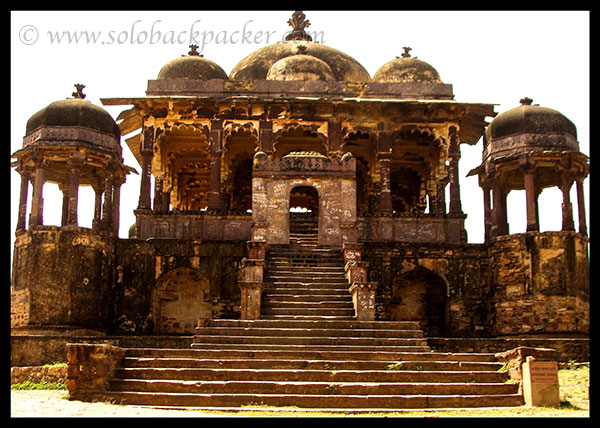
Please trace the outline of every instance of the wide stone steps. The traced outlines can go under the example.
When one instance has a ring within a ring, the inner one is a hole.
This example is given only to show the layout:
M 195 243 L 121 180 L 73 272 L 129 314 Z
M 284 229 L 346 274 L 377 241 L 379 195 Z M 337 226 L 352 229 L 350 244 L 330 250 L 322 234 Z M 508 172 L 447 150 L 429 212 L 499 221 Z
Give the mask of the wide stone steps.
M 255 320 L 211 320 L 207 325 L 197 328 L 190 349 L 128 349 L 110 385 L 110 393 L 101 398 L 127 404 L 174 407 L 225 408 L 259 405 L 313 409 L 366 411 L 381 410 L 517 406 L 524 404 L 516 384 L 506 383 L 508 377 L 493 354 L 443 353 L 431 351 L 417 321 L 356 321 L 348 283 L 345 277 L 343 257 L 339 249 L 319 248 L 314 227 L 304 230 L 296 223 L 288 245 L 269 248 L 260 318 Z

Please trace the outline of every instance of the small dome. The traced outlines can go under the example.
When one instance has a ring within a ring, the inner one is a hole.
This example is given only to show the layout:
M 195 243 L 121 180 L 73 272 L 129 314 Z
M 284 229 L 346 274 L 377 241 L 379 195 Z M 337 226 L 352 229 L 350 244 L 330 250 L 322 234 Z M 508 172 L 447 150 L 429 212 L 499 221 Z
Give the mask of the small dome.
M 331 69 L 326 62 L 310 55 L 300 54 L 283 58 L 275 62 L 270 68 L 266 76 L 266 80 L 271 80 L 288 81 L 292 80 L 311 81 L 319 80 L 320 81 L 334 81 L 335 78 Z
M 53 102 L 38 112 L 31 116 L 26 125 L 26 135 L 28 135 L 40 127 L 45 126 L 51 127 L 56 126 L 75 126 L 87 128 L 113 135 L 118 141 L 120 138 L 120 129 L 112 117 L 106 110 L 87 101 L 82 98 L 72 98 Z M 79 90 L 78 94 L 84 97 Z
M 227 80 L 227 75 L 219 65 L 205 58 L 196 51 L 197 45 L 190 45 L 191 50 L 188 55 L 173 60 L 164 65 L 160 71 L 157 78 L 160 80 L 181 79 L 197 79 L 201 80 L 220 79 Z
M 490 124 L 486 130 L 486 137 L 487 141 L 515 134 L 524 133 L 545 134 L 549 133 L 560 134 L 568 134 L 577 139 L 577 133 L 575 125 L 567 118 L 559 112 L 553 109 L 531 104 L 533 100 L 524 97 L 521 101 L 522 105 L 509 110 L 498 115 Z
M 378 82 L 403 83 L 407 82 L 426 83 L 443 83 L 438 72 L 429 64 L 415 57 L 411 57 L 409 53 L 410 48 L 406 47 L 402 57 L 397 57 L 380 67 L 373 77 L 373 81 Z

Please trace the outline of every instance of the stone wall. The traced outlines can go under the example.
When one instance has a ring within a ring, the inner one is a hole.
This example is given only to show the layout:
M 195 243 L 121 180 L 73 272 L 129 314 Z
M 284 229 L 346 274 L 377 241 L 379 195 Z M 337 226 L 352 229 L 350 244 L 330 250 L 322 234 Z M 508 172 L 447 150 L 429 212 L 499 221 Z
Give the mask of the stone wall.
M 62 366 L 40 366 L 18 367 L 11 367 L 11 385 L 14 384 L 23 383 L 29 381 L 33 383 L 48 383 L 52 382 L 61 383 L 66 383 L 67 373 L 67 365 Z
M 107 328 L 111 322 L 110 292 L 114 275 L 114 241 L 111 236 L 88 229 L 79 227 L 39 226 L 17 234 L 14 251 L 11 293 L 11 319 L 13 326 L 65 324 L 91 328 Z
M 113 331 L 129 333 L 152 333 L 156 332 L 171 333 L 193 332 L 193 327 L 184 331 L 175 326 L 173 332 L 158 328 L 155 319 L 162 309 L 156 307 L 166 300 L 181 299 L 185 293 L 178 295 L 176 290 L 157 290 L 164 287 L 168 277 L 172 277 L 179 272 L 193 278 L 204 278 L 205 287 L 197 293 L 201 301 L 197 318 L 239 318 L 240 292 L 238 285 L 238 271 L 243 258 L 247 257 L 246 243 L 242 241 L 219 242 L 188 240 L 174 240 L 150 239 L 145 241 L 137 240 L 118 240 L 116 252 L 116 278 L 112 293 L 114 313 L 114 324 Z M 157 293 L 166 293 L 170 296 L 157 296 Z
M 382 320 L 389 320 L 412 313 L 421 314 L 422 318 L 414 320 L 422 322 L 426 335 L 443 335 L 470 337 L 475 336 L 489 336 L 493 330 L 494 319 L 493 295 L 489 280 L 487 250 L 484 245 L 474 244 L 462 246 L 427 244 L 418 245 L 406 243 L 379 243 L 373 242 L 364 244 L 363 260 L 368 261 L 368 281 L 378 283 L 376 295 L 376 318 Z M 434 282 L 436 287 L 430 287 Z
M 490 267 L 493 273 L 493 282 L 495 298 L 496 326 L 494 334 L 542 333 L 589 333 L 589 281 L 588 238 L 575 232 L 529 232 L 496 238 L 490 247 Z

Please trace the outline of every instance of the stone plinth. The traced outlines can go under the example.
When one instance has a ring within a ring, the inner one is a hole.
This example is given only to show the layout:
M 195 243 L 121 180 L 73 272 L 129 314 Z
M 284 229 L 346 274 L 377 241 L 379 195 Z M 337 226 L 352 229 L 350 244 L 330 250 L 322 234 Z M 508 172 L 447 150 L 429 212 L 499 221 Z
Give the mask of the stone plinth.
M 541 361 L 529 356 L 526 361 L 522 366 L 523 380 L 522 388 L 525 404 L 529 406 L 560 407 L 558 372 L 558 365 L 556 361 Z
M 263 287 L 262 281 L 258 282 L 250 281 L 239 281 L 238 285 L 239 285 L 241 292 L 241 315 L 240 313 L 241 320 L 251 320 L 260 318 L 261 308 L 261 299 Z
M 371 321 L 375 320 L 375 292 L 377 287 L 377 283 L 353 283 L 349 290 L 352 296 L 356 317 L 358 321 Z

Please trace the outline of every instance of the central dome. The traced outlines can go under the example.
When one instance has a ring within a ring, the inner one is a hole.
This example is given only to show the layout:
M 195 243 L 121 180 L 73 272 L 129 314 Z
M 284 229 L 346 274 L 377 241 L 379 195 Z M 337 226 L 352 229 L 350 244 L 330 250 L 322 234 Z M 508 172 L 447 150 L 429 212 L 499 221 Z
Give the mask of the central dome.
M 331 71 L 333 78 L 327 80 L 362 82 L 371 80 L 369 74 L 355 59 L 340 51 L 317 43 L 306 41 L 288 41 L 263 47 L 244 58 L 235 66 L 229 76 L 231 80 L 266 80 L 270 69 L 277 62 L 285 58 L 296 55 L 299 45 L 305 46 L 305 56 L 314 57 L 327 65 Z M 299 61 L 295 58 L 292 62 Z M 321 70 L 324 68 L 320 65 Z
M 311 81 L 319 80 L 320 81 L 331 81 L 335 80 L 332 69 L 327 63 L 311 55 L 300 54 L 285 57 L 275 62 L 270 68 L 265 79 L 270 80 L 288 81 L 292 80 Z
M 357 82 L 365 82 L 371 80 L 370 76 L 360 63 L 348 55 L 336 49 L 313 42 L 311 37 L 303 30 L 310 25 L 302 12 L 295 12 L 288 22 L 293 28 L 292 32 L 286 37 L 286 41 L 263 47 L 252 53 L 243 59 L 234 67 L 229 76 L 231 80 L 266 80 L 273 65 L 283 59 L 297 54 L 299 49 L 307 56 L 320 60 L 325 64 L 319 63 L 313 59 L 293 59 L 289 60 L 294 67 L 299 65 L 303 61 L 302 67 L 313 66 L 315 75 L 305 74 L 308 78 L 296 79 L 279 79 L 283 80 L 327 80 Z M 291 65 L 284 62 L 275 68 L 279 70 L 286 68 L 291 68 Z M 271 78 L 276 73 L 274 68 Z M 328 75 L 331 69 L 331 76 Z M 329 70 L 323 66 L 328 66 Z

